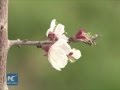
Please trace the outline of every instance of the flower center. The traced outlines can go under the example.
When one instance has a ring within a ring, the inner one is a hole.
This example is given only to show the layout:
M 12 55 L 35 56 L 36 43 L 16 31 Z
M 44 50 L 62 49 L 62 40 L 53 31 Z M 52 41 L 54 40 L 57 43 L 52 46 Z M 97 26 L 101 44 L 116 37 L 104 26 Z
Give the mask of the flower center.
M 53 41 L 57 41 L 58 39 L 54 33 L 53 32 L 49 32 L 48 36 L 49 40 Z

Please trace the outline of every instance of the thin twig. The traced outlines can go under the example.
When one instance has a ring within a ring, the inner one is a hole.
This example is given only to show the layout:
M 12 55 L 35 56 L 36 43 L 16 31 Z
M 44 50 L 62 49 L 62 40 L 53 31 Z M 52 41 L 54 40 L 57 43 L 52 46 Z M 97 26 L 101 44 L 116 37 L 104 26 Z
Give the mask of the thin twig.
M 47 40 L 43 41 L 35 41 L 23 40 L 18 39 L 16 40 L 10 40 L 10 47 L 14 45 L 19 46 L 24 45 L 37 46 L 38 47 L 39 45 L 39 49 L 40 48 L 42 44 L 49 44 L 53 42 Z
M 10 48 L 12 46 L 20 46 L 24 45 L 35 46 L 41 48 L 43 44 L 50 44 L 55 42 L 47 40 L 41 41 L 30 41 L 26 39 L 24 40 L 16 39 L 18 40 L 9 40 L 10 44 Z M 94 37 L 91 39 L 92 40 L 87 42 L 78 40 L 79 41 L 74 40 L 71 36 L 71 38 L 69 38 L 68 43 L 75 42 L 79 42 L 84 43 L 90 45 L 95 45 L 95 40 L 98 36 Z

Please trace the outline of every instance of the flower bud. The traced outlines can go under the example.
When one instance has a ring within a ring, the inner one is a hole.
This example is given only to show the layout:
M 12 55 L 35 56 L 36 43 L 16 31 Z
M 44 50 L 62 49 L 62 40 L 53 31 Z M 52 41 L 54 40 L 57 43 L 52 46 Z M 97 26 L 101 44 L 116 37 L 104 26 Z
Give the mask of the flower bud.
M 81 29 L 75 34 L 76 35 L 72 38 L 76 41 L 81 41 L 89 44 L 92 45 L 93 43 L 92 37 L 90 33 L 88 31 L 88 33 L 84 31 L 86 30 Z

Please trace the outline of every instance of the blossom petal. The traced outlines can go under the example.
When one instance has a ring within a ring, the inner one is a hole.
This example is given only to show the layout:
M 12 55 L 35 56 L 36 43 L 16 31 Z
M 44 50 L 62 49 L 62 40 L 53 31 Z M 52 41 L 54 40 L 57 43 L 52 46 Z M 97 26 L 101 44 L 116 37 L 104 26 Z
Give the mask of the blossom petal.
M 61 35 L 65 32 L 64 27 L 64 25 L 60 24 L 59 23 L 56 27 L 55 32 L 54 30 L 55 34 L 60 35 Z
M 74 59 L 79 59 L 81 57 L 81 53 L 80 50 L 78 50 L 74 48 L 70 51 L 73 52 L 72 57 L 76 58 Z
M 49 32 L 54 32 L 54 31 L 56 24 L 56 19 L 54 19 L 51 21 L 50 28 L 47 30 L 46 35 L 48 37 Z
M 61 71 L 61 68 L 63 68 L 67 65 L 68 59 L 64 51 L 58 47 L 52 46 L 51 47 L 49 51 L 48 56 L 49 58 L 48 59 L 51 64 L 52 64 L 53 68 L 55 68 L 57 70 Z
M 68 44 L 66 40 L 62 39 L 58 39 L 58 41 L 56 41 L 56 43 L 54 45 L 61 48 L 66 54 L 67 55 L 70 53 L 71 49 L 70 45 Z
M 56 36 L 59 38 L 57 39 L 64 39 L 67 43 L 68 41 L 68 37 L 63 34 L 61 35 Z
M 54 28 L 56 25 L 56 19 L 54 19 L 51 21 L 50 28 Z
M 48 34 L 54 30 L 50 28 L 49 28 L 46 33 L 47 38 L 48 36 Z

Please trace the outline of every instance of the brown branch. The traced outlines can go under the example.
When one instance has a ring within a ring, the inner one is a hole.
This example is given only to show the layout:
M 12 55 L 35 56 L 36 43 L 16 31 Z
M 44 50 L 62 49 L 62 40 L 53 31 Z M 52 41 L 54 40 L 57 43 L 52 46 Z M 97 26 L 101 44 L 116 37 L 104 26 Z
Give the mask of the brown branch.
M 7 58 L 8 48 L 9 50 L 8 46 L 9 48 L 8 37 L 8 30 L 7 32 L 8 28 L 8 0 L 0 0 L 0 90 L 8 90 L 6 80 L 6 70 Z
M 43 44 L 50 44 L 55 42 L 53 42 L 48 40 L 40 41 L 30 41 L 26 39 L 24 40 L 16 39 L 18 40 L 12 40 L 8 41 L 10 42 L 10 47 L 15 46 L 23 46 L 21 45 L 35 46 L 41 48 Z M 71 37 L 70 39 L 69 37 L 68 43 L 73 43 L 71 42 L 75 43 L 73 42 L 79 42 L 84 43 L 88 45 L 96 45 L 95 41 L 98 36 L 98 35 L 94 37 L 91 39 L 92 40 L 85 42 L 87 41 L 74 40 L 75 39 Z
M 8 41 L 10 42 L 10 47 L 13 46 L 18 46 L 25 45 L 34 46 L 38 47 L 39 45 L 39 49 L 40 48 L 42 44 L 49 44 L 54 42 L 52 42 L 47 40 L 43 41 L 29 41 L 25 39 L 26 40 L 22 40 L 18 39 L 16 40 L 12 40 Z

